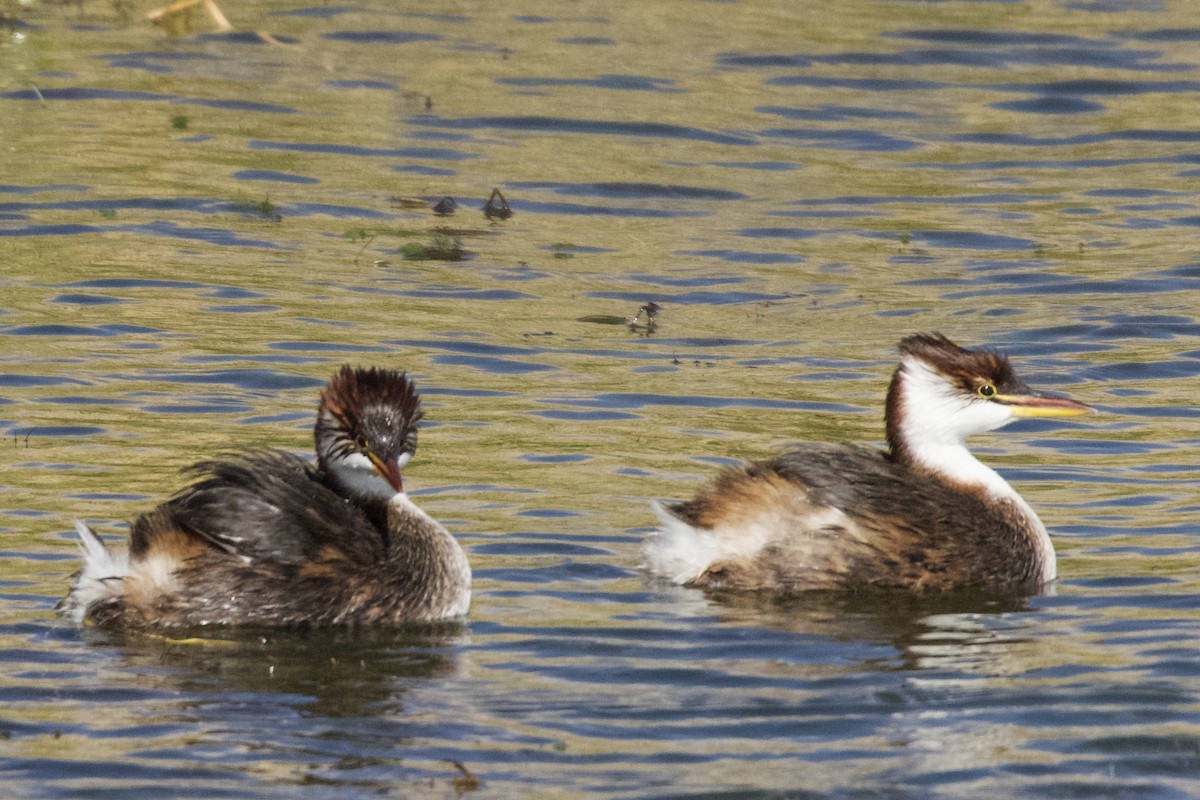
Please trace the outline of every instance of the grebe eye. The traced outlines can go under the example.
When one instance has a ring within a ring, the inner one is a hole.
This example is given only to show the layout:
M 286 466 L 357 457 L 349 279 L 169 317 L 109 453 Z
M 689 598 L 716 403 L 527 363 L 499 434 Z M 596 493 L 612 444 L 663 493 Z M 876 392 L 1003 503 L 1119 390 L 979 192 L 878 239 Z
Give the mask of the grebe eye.
M 996 393 L 995 386 L 989 383 L 984 383 L 977 389 L 979 396 L 986 398 L 992 398 Z

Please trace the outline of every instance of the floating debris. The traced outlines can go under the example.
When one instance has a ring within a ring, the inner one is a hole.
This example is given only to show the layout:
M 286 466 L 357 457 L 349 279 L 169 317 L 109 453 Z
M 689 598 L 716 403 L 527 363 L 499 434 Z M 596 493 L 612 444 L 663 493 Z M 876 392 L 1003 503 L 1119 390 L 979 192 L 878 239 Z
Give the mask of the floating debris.
M 510 218 L 514 213 L 509 206 L 505 198 L 498 188 L 494 188 L 487 202 L 483 208 L 483 213 L 487 218 L 504 220 Z
M 179 15 L 198 5 L 202 6 L 212 20 L 218 32 L 226 33 L 232 31 L 233 27 L 213 0 L 182 0 L 166 7 L 158 9 L 147 14 L 147 19 L 157 24 L 162 24 L 177 35 L 183 31 L 178 30 L 179 24 Z
M 652 301 L 640 306 L 634 317 L 628 322 L 630 330 L 635 331 L 643 330 L 647 334 L 653 333 L 657 328 L 657 315 L 662 306 Z M 645 322 L 640 322 L 644 314 Z
M 427 198 L 396 195 L 389 196 L 389 203 L 392 207 L 410 209 L 426 209 L 430 206 Z
M 617 315 L 588 315 L 577 318 L 577 321 L 587 323 L 613 325 L 624 325 L 628 322 L 627 318 Z
M 473 791 L 479 788 L 481 784 L 481 780 L 477 777 L 460 762 L 453 759 L 442 759 L 443 763 L 447 763 L 451 765 L 459 771 L 460 775 L 454 779 L 452 783 L 455 789 L 460 793 L 468 791 Z
M 445 196 L 432 207 L 434 214 L 441 216 L 446 216 L 453 215 L 457 209 L 457 202 L 451 197 Z
M 418 261 L 426 260 L 445 261 L 461 261 L 467 259 L 467 254 L 462 247 L 461 239 L 456 236 L 439 233 L 435 233 L 432 241 L 428 245 L 415 242 L 406 243 L 401 248 L 401 253 L 404 259 Z

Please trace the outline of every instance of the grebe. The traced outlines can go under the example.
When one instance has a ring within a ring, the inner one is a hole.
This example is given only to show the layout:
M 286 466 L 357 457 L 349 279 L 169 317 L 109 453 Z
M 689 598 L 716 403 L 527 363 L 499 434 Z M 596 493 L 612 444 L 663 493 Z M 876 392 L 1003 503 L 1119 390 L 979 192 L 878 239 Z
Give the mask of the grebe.
M 850 444 L 810 444 L 768 460 L 725 470 L 691 501 L 653 508 L 661 523 L 645 544 L 645 568 L 682 585 L 715 590 L 760 590 L 781 593 L 878 587 L 921 591 L 976 587 L 1039 589 L 1057 576 L 1053 544 L 1035 512 L 1000 475 L 974 458 L 963 442 L 969 435 L 1001 427 L 1018 417 L 1070 417 L 1094 410 L 1073 400 L 1033 393 L 1016 375 L 1005 357 L 987 350 L 965 350 L 939 334 L 910 336 L 899 343 L 900 363 L 889 386 L 885 412 L 888 452 Z
M 307 625 L 433 621 L 465 615 L 470 603 L 471 572 L 465 554 L 453 536 L 404 494 L 401 470 L 416 450 L 417 425 L 422 415 L 418 394 L 404 372 L 343 366 L 321 393 L 314 433 L 318 466 L 280 450 L 253 450 L 225 460 L 200 462 L 188 470 L 197 480 L 133 524 L 128 552 L 110 552 L 90 528 L 76 522 L 85 562 L 60 610 L 74 622 L 108 628 L 161 628 L 215 625 Z

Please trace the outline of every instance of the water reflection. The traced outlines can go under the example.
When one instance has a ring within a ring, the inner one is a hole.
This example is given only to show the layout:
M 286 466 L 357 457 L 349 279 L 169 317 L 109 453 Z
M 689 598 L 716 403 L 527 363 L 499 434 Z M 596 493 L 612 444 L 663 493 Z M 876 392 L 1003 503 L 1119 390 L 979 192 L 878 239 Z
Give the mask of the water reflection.
M 132 674 L 142 675 L 138 685 L 147 686 L 146 675 L 157 688 L 169 688 L 193 696 L 209 694 L 279 695 L 284 704 L 303 714 L 324 717 L 404 716 L 404 694 L 429 680 L 451 678 L 459 668 L 457 651 L 465 642 L 466 632 L 461 624 L 444 624 L 361 629 L 319 628 L 302 630 L 234 629 L 183 631 L 171 635 L 87 633 L 91 645 L 118 648 L 121 660 Z M 258 696 L 254 704 L 280 702 Z
M 1031 611 L 1028 594 L 1009 592 L 967 591 L 921 594 L 882 592 L 819 594 L 783 598 L 717 593 L 709 595 L 720 604 L 719 619 L 729 624 L 757 624 L 769 629 L 838 641 L 888 643 L 897 653 L 889 668 L 912 670 L 962 670 L 987 674 L 1018 674 L 1030 665 L 1021 663 L 1019 627 L 1033 622 L 1015 623 L 1019 615 Z
M 470 766 L 494 797 L 1071 797 L 1176 800 L 1198 793 L 1196 463 L 1198 138 L 1191 109 L 1200 34 L 1186 4 L 1090 2 L 1020 5 L 856 1 L 856 5 L 759 2 L 532 8 L 522 4 L 304 6 L 243 0 L 229 10 L 235 33 L 169 38 L 114 3 L 12 5 L 0 23 L 0 135 L 10 167 L 0 186 L 0 429 L 14 449 L 0 464 L 7 595 L 0 777 L 14 796 L 245 797 L 455 796 L 449 757 Z M 343 361 L 409 368 L 437 409 L 411 478 L 432 512 L 461 532 L 480 579 L 468 634 L 277 633 L 209 645 L 81 640 L 50 611 L 76 566 L 71 519 L 126 520 L 177 486 L 176 467 L 245 443 L 310 449 L 312 388 Z M 1068 385 L 1112 416 L 1052 441 L 1035 427 L 979 442 L 1057 534 L 1062 574 L 1059 596 L 859 598 L 760 605 L 649 586 L 634 572 L 650 497 L 685 497 L 721 458 L 759 458 L 793 439 L 873 442 L 895 341 L 916 330 L 935 330 L 1017 354 L 1044 386 Z M 516 215 L 492 226 L 480 212 L 493 186 L 508 196 Z M 649 302 L 662 305 L 653 336 L 625 325 Z M 449 220 L 431 208 L 443 196 L 462 205 Z

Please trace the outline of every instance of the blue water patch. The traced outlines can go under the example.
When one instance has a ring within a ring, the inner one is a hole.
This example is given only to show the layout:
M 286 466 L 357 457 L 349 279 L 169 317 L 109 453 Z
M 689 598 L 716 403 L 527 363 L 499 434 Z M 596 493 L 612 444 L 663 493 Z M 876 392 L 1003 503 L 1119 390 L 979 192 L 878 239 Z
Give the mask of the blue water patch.
M 355 218 L 360 218 L 380 220 L 388 220 L 393 219 L 393 214 L 367 207 L 359 207 L 307 202 L 295 202 L 282 206 L 282 210 L 285 215 L 291 217 L 299 217 L 317 215 L 328 216 L 340 219 Z
M 306 376 L 263 369 L 230 369 L 186 372 L 148 371 L 145 376 L 159 382 L 176 384 L 229 385 L 248 391 L 270 391 L 317 388 L 323 386 L 324 382 Z
M 247 169 L 233 173 L 232 178 L 243 180 L 268 181 L 309 185 L 319 183 L 319 179 L 271 170 L 257 169 Z
M 83 185 L 73 184 L 49 184 L 37 186 L 22 186 L 10 184 L 0 184 L 0 194 L 17 194 L 21 195 L 51 192 L 83 192 L 90 191 L 92 187 Z
M 836 413 L 867 413 L 864 408 L 835 403 L 768 399 L 686 395 L 674 396 L 638 393 L 599 393 L 588 399 L 570 400 L 560 400 L 564 404 L 609 409 L 627 410 L 661 406 L 674 406 L 712 409 L 731 408 L 748 408 L 827 412 Z
M 497 390 L 481 389 L 464 389 L 445 387 L 431 387 L 423 383 L 420 390 L 421 395 L 480 398 L 503 398 L 516 396 L 516 393 Z
M 307 17 L 323 19 L 328 19 L 345 14 L 358 13 L 361 9 L 345 6 L 317 6 L 289 10 L 265 12 L 269 15 Z
M 1075 66 L 1135 70 L 1178 70 L 1185 67 L 1180 64 L 1154 63 L 1162 55 L 1161 51 L 1130 49 L 1109 38 L 1088 38 L 1071 35 L 998 30 L 962 29 L 934 29 L 885 33 L 889 37 L 960 46 L 868 56 L 873 64 L 890 63 L 910 65 L 968 65 L 1003 69 L 1022 64 Z M 852 59 L 859 54 L 849 53 L 831 58 L 848 57 Z
M 853 119 L 881 119 L 885 120 L 906 119 L 919 119 L 920 115 L 915 112 L 827 104 L 816 108 L 796 108 L 777 106 L 764 106 L 756 108 L 757 112 L 774 115 L 796 120 L 826 122 L 835 122 Z
M 949 141 L 977 144 L 1026 147 L 1042 147 L 1073 146 L 1099 143 L 1111 139 L 1111 134 L 1077 134 L 1065 136 L 1036 136 L 1014 133 L 984 132 L 968 132 L 949 136 Z
M 616 41 L 610 38 L 605 37 L 587 36 L 573 37 L 560 39 L 557 41 L 561 44 L 583 46 L 616 46 Z
M 83 381 L 63 377 L 7 373 L 0 373 L 0 387 L 28 388 L 41 387 L 76 386 L 85 386 L 90 384 Z
M 745 169 L 776 172 L 783 172 L 796 170 L 802 168 L 801 164 L 792 162 L 772 161 L 728 161 L 724 162 L 712 162 L 711 166 L 730 169 Z
M 543 116 L 497 116 L 442 118 L 429 115 L 412 118 L 410 123 L 417 125 L 455 129 L 492 129 L 623 136 L 638 138 L 669 138 L 731 145 L 746 146 L 755 144 L 755 139 L 749 135 L 711 131 L 692 127 L 650 122 L 627 122 Z
M 127 324 L 110 324 L 94 326 L 83 326 L 64 324 L 42 324 L 0 328 L 0 335 L 27 336 L 82 336 L 109 337 L 136 334 L 159 334 L 164 332 L 159 329 Z
M 217 32 L 199 34 L 194 37 L 196 42 L 207 43 L 211 42 L 222 43 L 244 44 L 258 46 L 265 46 L 269 44 L 268 40 L 257 32 L 249 30 L 245 31 Z M 299 45 L 299 40 L 294 37 L 273 33 L 271 38 L 276 42 L 285 45 Z
M 803 140 L 808 146 L 824 149 L 876 152 L 903 152 L 921 147 L 922 143 L 866 129 L 823 129 L 774 128 L 761 131 L 762 136 L 768 137 Z
M 106 89 L 90 87 L 63 87 L 55 88 L 18 90 L 0 94 L 0 99 L 44 101 L 101 101 L 168 102 L 183 105 L 193 105 L 218 109 L 253 112 L 292 114 L 297 113 L 294 109 L 281 105 L 238 100 L 223 100 L 153 93 L 139 91 Z
M 609 74 L 588 78 L 537 78 L 529 77 L 497 78 L 496 82 L 503 85 L 528 88 L 536 88 L 557 87 L 596 88 L 614 90 L 672 93 L 681 93 L 685 90 L 675 88 L 674 81 L 669 79 L 630 75 Z
M 812 238 L 827 232 L 822 230 L 814 229 L 786 228 L 780 227 L 745 228 L 737 232 L 737 235 L 750 238 L 781 238 L 795 240 L 802 240 Z
M 80 437 L 101 435 L 107 433 L 107 429 L 94 426 L 34 426 L 19 428 L 9 428 L 4 435 L 19 438 L 54 437 Z
M 640 415 L 619 411 L 590 410 L 586 411 L 572 411 L 555 409 L 531 412 L 533 416 L 560 421 L 593 422 L 619 421 L 641 419 Z
M 262 140 L 252 140 L 249 144 L 250 149 L 260 149 L 348 156 L 396 158 L 409 158 L 450 161 L 458 161 L 480 157 L 475 154 L 447 148 L 412 147 L 392 148 L 371 148 L 352 145 L 343 145 L 320 143 L 279 142 Z
M 396 84 L 388 81 L 362 79 L 360 80 L 335 80 L 326 82 L 326 86 L 337 89 L 366 89 L 391 91 L 397 88 Z
M 729 305 L 747 303 L 758 303 L 768 301 L 780 301 L 799 296 L 795 294 L 773 294 L 750 292 L 736 292 L 732 291 L 716 292 L 694 291 L 675 294 L 618 292 L 614 291 L 597 291 L 584 294 L 588 298 L 621 300 L 629 303 L 640 304 L 653 301 L 662 304 L 697 305 Z
M 546 182 L 514 182 L 505 186 L 517 190 L 531 189 L 548 190 L 560 195 L 623 199 L 673 199 L 719 201 L 747 200 L 746 194 L 736 191 L 698 186 L 635 182 L 604 182 L 582 183 Z
M 188 404 L 166 405 L 147 405 L 142 407 L 142 412 L 157 414 L 200 415 L 219 414 L 244 414 L 254 410 L 253 406 L 243 403 L 222 399 L 207 403 L 200 402 Z
M 475 355 L 500 356 L 527 356 L 540 354 L 547 351 L 541 349 L 516 347 L 490 344 L 485 342 L 473 341 L 413 340 L 398 340 L 390 343 L 400 347 L 415 349 L 435 349 Z
M 551 365 L 484 356 L 450 355 L 436 355 L 431 357 L 432 363 L 454 366 L 464 366 L 495 374 L 510 375 L 526 374 L 538 372 L 552 371 L 558 368 Z
M 556 253 L 571 254 L 602 254 L 619 252 L 617 248 L 568 244 L 543 245 L 539 249 Z M 549 277 L 548 273 L 534 271 L 527 268 L 516 268 L 509 271 L 517 274 L 511 277 L 497 276 L 503 279 L 525 280 Z
M 476 289 L 467 287 L 445 286 L 431 286 L 423 288 L 406 290 L 385 290 L 377 288 L 351 287 L 350 291 L 406 297 L 433 298 L 461 300 L 488 301 L 529 300 L 539 299 L 538 296 L 512 290 L 498 289 Z
M 1039 83 L 1008 83 L 989 86 L 992 90 L 1026 93 L 1034 92 L 1050 95 L 1092 95 L 1111 96 L 1182 93 L 1193 94 L 1200 90 L 1200 81 L 1191 80 L 1183 81 L 1139 81 L 1108 79 L 1077 79 Z
M 430 167 L 418 165 L 397 165 L 390 168 L 393 172 L 413 174 L 440 177 L 447 177 L 455 175 L 456 171 L 451 169 L 445 168 Z
M 240 314 L 263 313 L 268 313 L 277 312 L 283 310 L 280 306 L 261 304 L 256 305 L 223 305 L 209 306 L 206 310 L 216 313 L 235 313 Z
M 759 68 L 775 68 L 779 67 L 794 68 L 802 68 L 812 66 L 812 61 L 810 57 L 796 54 L 790 55 L 775 54 L 771 55 L 736 53 L 723 53 L 717 55 L 716 62 L 723 66 Z
M 1072 97 L 1054 96 L 1043 96 L 1026 100 L 1004 101 L 990 104 L 991 107 L 1002 110 L 1041 114 L 1067 114 L 1090 113 L 1105 110 L 1103 104 Z
M 245 299 L 260 299 L 264 297 L 263 293 L 241 287 L 233 287 L 218 287 L 204 294 L 204 296 L 209 298 L 230 300 Z
M 1031 249 L 1035 247 L 1035 242 L 1023 238 L 967 231 L 913 231 L 910 235 L 915 240 L 932 247 L 942 247 L 995 250 L 1014 250 Z
M 1115 31 L 1109 35 L 1119 38 L 1157 42 L 1200 42 L 1200 28 L 1176 28 L 1174 29 L 1161 29 L 1140 31 L 1136 30 L 1129 30 Z M 1128 8 L 1128 4 L 1118 2 L 1117 5 Z
M 157 279 L 135 278 L 105 278 L 78 281 L 64 284 L 60 286 L 75 288 L 122 289 L 130 288 L 179 289 L 198 289 L 205 288 L 206 284 L 187 281 L 177 281 Z
M 535 509 L 523 511 L 517 513 L 517 517 L 527 517 L 549 519 L 560 519 L 580 516 L 578 512 L 559 509 Z
M 70 236 L 103 233 L 106 229 L 98 226 L 82 224 L 34 224 L 18 228 L 10 228 L 0 229 L 0 237 L 7 237 L 12 238 L 19 237 L 52 236 Z
M 557 202 L 541 202 L 522 200 L 519 204 L 510 199 L 510 203 L 514 208 L 532 212 L 573 216 L 599 216 L 641 218 L 661 218 L 665 219 L 676 218 L 709 216 L 711 212 L 696 210 L 652 208 L 621 206 L 607 206 L 588 204 Z
M 590 461 L 593 457 L 581 454 L 569 454 L 541 455 L 525 454 L 518 457 L 521 460 L 533 463 L 578 463 Z
M 211 54 L 195 52 L 150 51 L 115 54 L 107 54 L 96 57 L 107 62 L 110 67 L 117 68 L 135 69 L 158 74 L 169 74 L 174 72 L 173 63 L 198 61 L 215 62 L 220 60 Z
M 398 31 L 336 31 L 322 34 L 322 38 L 333 41 L 340 41 L 358 44 L 404 44 L 418 42 L 439 41 L 442 37 L 432 34 Z
M 331 352 L 338 353 L 342 352 L 363 353 L 391 353 L 390 349 L 378 346 L 362 345 L 355 345 L 344 343 L 338 343 L 303 341 L 294 342 L 274 342 L 267 345 L 269 349 L 277 350 L 303 352 Z
M 767 79 L 764 83 L 768 85 L 790 87 L 835 88 L 851 89 L 868 92 L 920 91 L 934 91 L 949 88 L 948 84 L 942 82 L 912 79 L 856 78 L 801 75 L 802 76 L 784 76 Z
M 91 397 L 69 396 L 57 397 L 48 396 L 39 398 L 39 402 L 43 402 L 51 404 L 78 406 L 84 406 L 125 405 L 129 401 L 102 397 Z
M 104 295 L 84 294 L 61 294 L 54 298 L 52 302 L 76 305 L 89 306 L 96 306 L 121 303 L 127 302 L 127 300 Z
M 216 245 L 245 247 L 280 250 L 285 248 L 274 241 L 244 237 L 232 230 L 206 227 L 186 227 L 170 221 L 157 221 L 140 225 L 124 226 L 124 230 L 186 240 L 197 240 Z
M 119 199 L 105 199 L 95 198 L 57 201 L 51 202 L 10 202 L 0 203 L 0 210 L 10 211 L 53 210 L 75 211 L 80 210 L 104 213 L 129 210 L 172 211 L 186 211 L 205 214 L 226 213 L 238 205 L 228 200 L 199 197 L 128 197 Z
M 699 275 L 682 278 L 673 278 L 665 276 L 635 273 L 628 276 L 633 280 L 654 285 L 663 285 L 690 288 L 716 286 L 741 283 L 748 281 L 747 277 L 726 275 L 722 276 Z
M 766 265 L 773 264 L 797 264 L 807 262 L 807 257 L 799 254 L 775 253 L 721 249 L 720 250 L 686 251 L 677 251 L 676 255 L 693 256 L 718 259 L 729 262 Z

